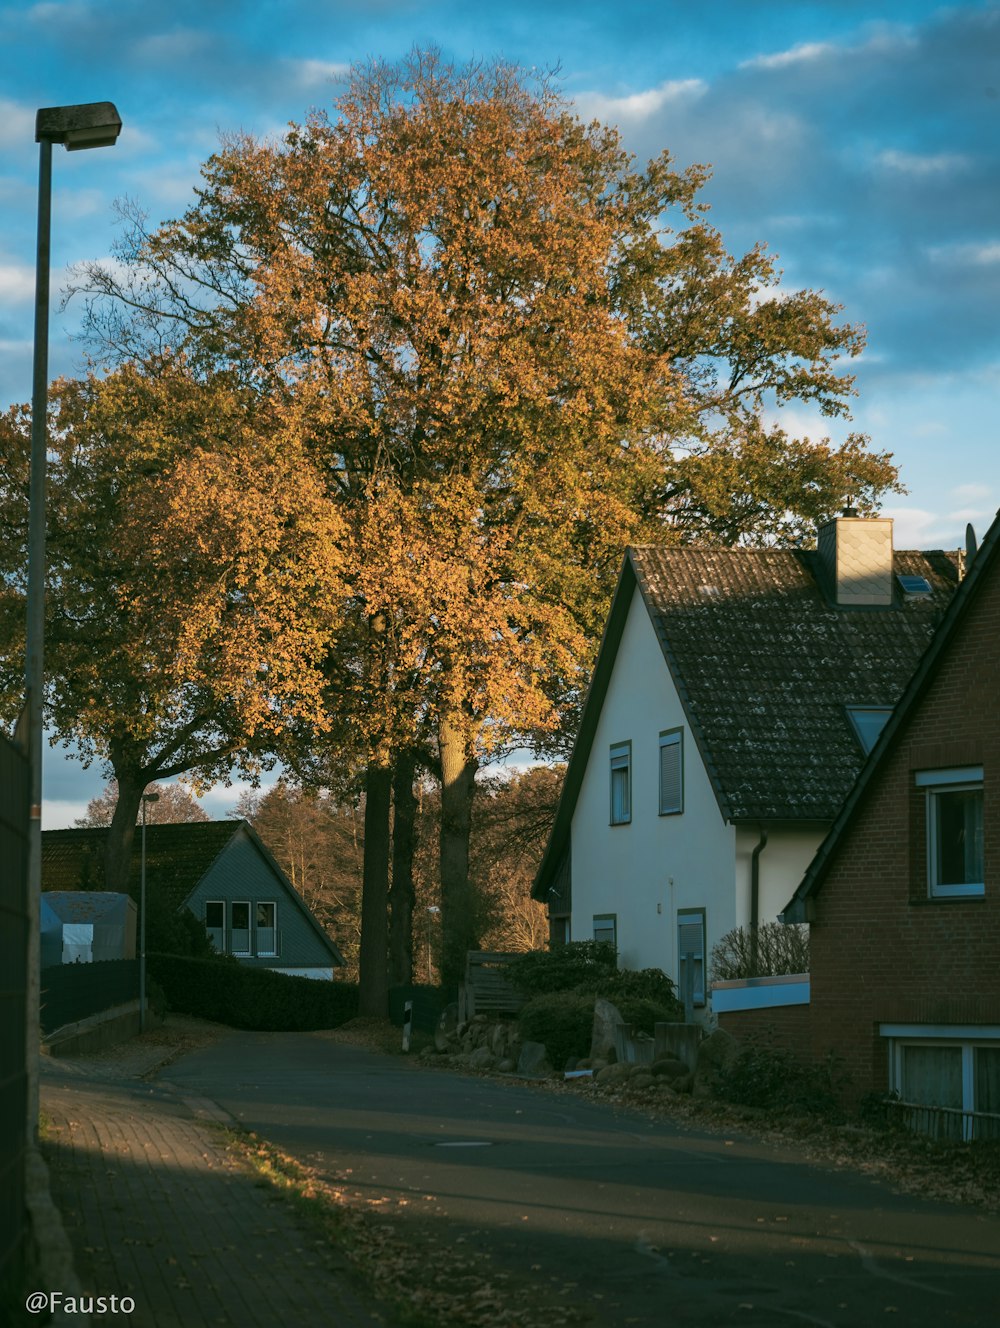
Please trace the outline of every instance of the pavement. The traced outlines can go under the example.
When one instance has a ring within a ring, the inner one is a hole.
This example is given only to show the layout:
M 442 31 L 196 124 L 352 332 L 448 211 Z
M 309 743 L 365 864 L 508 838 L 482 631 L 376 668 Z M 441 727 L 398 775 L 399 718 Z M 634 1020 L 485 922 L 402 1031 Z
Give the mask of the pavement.
M 88 1323 L 97 1328 L 207 1328 L 224 1324 L 242 1328 L 331 1325 L 337 1328 L 363 1328 L 392 1323 L 391 1313 L 371 1299 L 342 1254 L 228 1155 L 220 1125 L 231 1119 L 213 1103 L 151 1078 L 182 1052 L 212 1040 L 213 1032 L 196 1021 L 172 1020 L 167 1027 L 90 1057 L 42 1058 L 41 1097 L 44 1126 L 43 1154 L 50 1173 L 52 1195 L 73 1250 L 80 1300 L 67 1300 L 74 1287 L 37 1287 L 33 1313 L 45 1312 L 37 1296 L 47 1294 L 55 1323 Z

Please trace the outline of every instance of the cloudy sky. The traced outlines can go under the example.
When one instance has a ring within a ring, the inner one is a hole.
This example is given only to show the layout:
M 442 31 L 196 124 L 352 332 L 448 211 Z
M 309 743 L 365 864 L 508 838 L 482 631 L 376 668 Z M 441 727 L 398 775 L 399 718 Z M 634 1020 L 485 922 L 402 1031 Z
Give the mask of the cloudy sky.
M 54 157 L 52 372 L 77 371 L 82 347 L 71 339 L 81 314 L 74 302 L 60 312 L 55 295 L 72 263 L 108 255 L 115 236 L 114 199 L 135 198 L 156 221 L 180 214 L 191 199 L 200 165 L 229 130 L 270 136 L 335 97 L 350 64 L 376 55 L 393 61 L 415 46 L 437 46 L 454 59 L 500 57 L 555 74 L 581 115 L 616 123 L 630 148 L 644 159 L 668 147 L 679 164 L 710 163 L 714 173 L 703 195 L 732 252 L 763 240 L 778 257 L 785 288 L 821 288 L 869 331 L 851 423 L 834 427 L 801 411 L 789 423 L 814 438 L 858 429 L 895 455 L 910 493 L 886 506 L 895 520 L 897 547 L 956 547 L 970 520 L 981 534 L 1000 503 L 1000 452 L 995 443 L 1000 388 L 1000 4 L 983 0 L 944 6 L 919 0 L 812 0 L 702 0 L 507 0 L 501 5 L 380 0 L 80 0 L 0 4 L 0 407 L 29 397 L 37 150 L 33 140 L 34 111 L 41 106 L 112 99 L 125 124 L 116 148 Z M 47 826 L 66 823 L 101 782 L 81 783 L 78 766 L 58 761 L 47 775 Z M 219 815 L 236 801 L 225 789 L 205 805 Z

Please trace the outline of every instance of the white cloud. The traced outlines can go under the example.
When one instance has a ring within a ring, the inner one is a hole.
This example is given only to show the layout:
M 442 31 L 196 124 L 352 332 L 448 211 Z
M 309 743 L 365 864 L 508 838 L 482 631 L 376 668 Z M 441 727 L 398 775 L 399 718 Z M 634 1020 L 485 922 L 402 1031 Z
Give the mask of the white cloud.
M 988 267 L 1000 264 L 1000 242 L 993 242 L 953 244 L 929 247 L 926 252 L 931 261 L 975 267 Z
M 0 301 L 13 303 L 33 301 L 35 292 L 35 272 L 33 266 L 22 264 L 0 264 Z
M 959 501 L 973 501 L 990 497 L 992 490 L 991 486 L 981 483 L 974 482 L 957 486 L 951 490 L 951 496 Z
M 0 146 L 13 147 L 28 145 L 33 147 L 35 128 L 35 113 L 33 109 L 6 98 L 0 98 Z
M 654 88 L 621 97 L 615 97 L 596 92 L 584 92 L 576 95 L 574 101 L 582 117 L 614 122 L 624 120 L 634 122 L 648 119 L 667 105 L 693 101 L 702 96 L 707 90 L 707 85 L 700 79 L 693 79 L 667 81 Z
M 73 828 L 75 821 L 84 817 L 87 812 L 87 801 L 48 800 L 43 798 L 42 809 L 42 821 L 43 829 L 48 830 Z
M 789 66 L 815 62 L 836 52 L 838 48 L 829 43 L 803 43 L 785 51 L 754 57 L 741 63 L 740 68 L 771 69 L 785 68 Z
M 296 82 L 304 89 L 323 87 L 342 81 L 347 78 L 350 72 L 350 64 L 345 62 L 329 62 L 316 59 L 290 61 Z
M 156 34 L 143 38 L 134 44 L 134 53 L 141 59 L 157 62 L 165 61 L 172 62 L 187 60 L 203 52 L 211 44 L 208 35 L 193 29 L 178 29 L 172 32 Z
M 898 173 L 919 177 L 939 176 L 968 169 L 971 164 L 970 158 L 964 155 L 951 153 L 929 154 L 908 153 L 896 150 L 885 150 L 876 156 L 876 163 L 880 166 Z

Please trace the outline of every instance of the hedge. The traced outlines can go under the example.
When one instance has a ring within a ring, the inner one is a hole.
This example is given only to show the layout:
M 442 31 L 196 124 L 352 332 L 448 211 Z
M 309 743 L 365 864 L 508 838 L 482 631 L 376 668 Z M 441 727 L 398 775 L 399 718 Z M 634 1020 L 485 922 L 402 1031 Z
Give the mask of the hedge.
M 265 969 L 253 969 L 227 957 L 198 958 L 150 953 L 147 957 L 148 973 L 163 988 L 170 1009 L 250 1031 L 303 1031 L 340 1026 L 358 1014 L 358 990 L 356 984 L 292 976 Z

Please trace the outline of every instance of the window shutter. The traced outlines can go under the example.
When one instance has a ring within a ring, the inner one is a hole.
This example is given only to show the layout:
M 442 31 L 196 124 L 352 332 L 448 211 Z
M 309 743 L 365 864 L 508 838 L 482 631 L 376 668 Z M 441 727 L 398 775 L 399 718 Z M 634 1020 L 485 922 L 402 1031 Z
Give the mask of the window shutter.
M 659 777 L 660 803 L 659 809 L 661 814 L 675 813 L 682 811 L 682 736 L 680 731 L 660 736 L 659 756 L 660 764 Z

